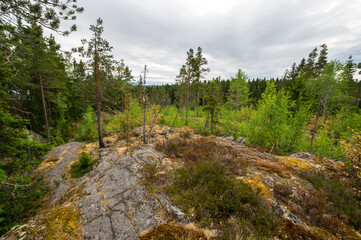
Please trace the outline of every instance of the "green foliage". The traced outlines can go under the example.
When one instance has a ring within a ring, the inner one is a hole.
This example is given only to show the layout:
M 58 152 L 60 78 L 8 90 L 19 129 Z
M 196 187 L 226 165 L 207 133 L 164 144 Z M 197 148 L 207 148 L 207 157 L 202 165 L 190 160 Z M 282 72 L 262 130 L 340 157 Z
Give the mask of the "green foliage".
M 36 22 L 47 28 L 60 33 L 67 35 L 72 31 L 76 30 L 76 25 L 72 25 L 69 30 L 63 31 L 59 31 L 60 24 L 62 20 L 72 20 L 76 19 L 76 13 L 81 13 L 84 9 L 81 7 L 77 7 L 76 0 L 72 1 L 44 1 L 36 0 L 34 1 L 8 2 L 6 1 L 2 2 L 0 10 L 1 14 L 3 17 L 3 25 L 8 27 L 4 28 L 11 34 L 18 36 L 18 32 L 11 27 L 17 24 L 22 24 L 24 21 L 28 23 L 32 23 Z M 12 20 L 14 19 L 18 19 L 18 22 Z
M 86 168 L 87 167 L 91 165 L 92 163 L 92 159 L 90 155 L 88 154 L 82 154 L 79 158 L 78 160 L 80 165 L 80 167 Z
M 361 196 L 361 135 L 358 131 L 354 131 L 353 134 L 352 138 L 350 138 L 348 142 L 344 141 L 342 143 L 345 154 L 346 155 L 345 168 L 347 175 L 351 178 L 352 182 L 352 184 L 358 195 Z
M 50 144 L 42 144 L 36 141 L 32 141 L 26 129 L 26 125 L 29 121 L 12 116 L 9 111 L 5 101 L 2 100 L 4 93 L 0 91 L 0 155 L 1 163 L 0 168 L 6 171 L 8 176 L 15 173 L 24 172 L 31 170 L 41 162 L 41 158 L 50 148 Z
M 245 124 L 246 137 L 249 143 L 256 145 L 260 145 L 269 148 L 276 147 L 279 151 L 290 152 L 298 149 L 301 141 L 305 134 L 305 129 L 308 118 L 307 110 L 301 110 L 293 116 L 290 109 L 293 105 L 293 103 L 283 91 L 276 93 L 275 85 L 273 82 L 269 82 L 266 90 L 263 94 L 257 110 L 251 115 L 249 120 Z
M 345 140 L 351 138 L 353 134 L 353 130 L 357 131 L 361 131 L 361 114 L 358 112 L 351 111 L 351 109 L 343 108 L 335 115 L 333 123 L 332 128 L 334 131 L 336 136 L 338 136 L 341 140 Z
M 78 127 L 78 133 L 76 137 L 76 141 L 87 141 L 92 142 L 96 140 L 97 139 L 97 135 L 96 124 L 95 115 L 92 108 L 90 107 L 89 106 L 83 116 L 82 120 Z
M 260 237 L 271 236 L 277 232 L 278 226 L 278 222 L 271 214 L 268 209 L 262 206 L 261 199 L 259 194 L 255 194 L 247 184 L 237 181 L 233 178 L 228 176 L 224 168 L 217 162 L 211 161 L 207 161 L 196 164 L 191 164 L 177 170 L 174 183 L 168 190 L 169 194 L 173 197 L 175 203 L 188 210 L 187 214 L 191 219 L 202 223 L 203 225 L 208 226 L 212 223 L 218 223 L 223 222 L 233 216 L 241 220 L 249 221 L 256 236 Z
M 85 153 L 80 155 L 78 161 L 72 164 L 71 166 L 71 170 L 70 170 L 72 178 L 79 178 L 81 177 L 92 170 L 93 165 L 96 163 L 96 160 L 92 160 L 92 158 L 89 154 L 85 154 Z
M 11 229 L 14 226 L 20 223 L 23 219 L 27 218 L 33 214 L 39 206 L 34 203 L 47 192 L 47 188 L 43 185 L 45 184 L 42 178 L 32 181 L 29 177 L 25 176 L 18 175 L 7 179 L 7 182 L 2 182 L 0 188 L 0 236 Z
M 141 126 L 143 117 L 142 108 L 139 103 L 140 102 L 134 101 L 136 100 L 129 95 L 128 95 L 126 100 L 125 101 L 125 109 L 122 111 L 117 111 L 115 116 L 110 115 L 104 118 L 103 128 L 105 132 L 108 132 L 116 130 L 120 130 L 126 133 L 127 129 L 127 128 L 132 129 L 136 127 Z
M 244 106 L 248 105 L 249 99 L 250 91 L 248 86 L 246 82 L 248 77 L 247 76 L 240 68 L 237 73 L 236 77 L 232 78 L 231 80 L 229 92 L 229 96 L 228 96 L 226 105 L 230 106 L 233 109 L 237 110 Z
M 206 106 L 204 107 L 204 111 L 205 111 L 209 114 L 211 123 L 211 132 L 213 135 L 213 127 L 217 122 L 218 124 L 218 115 L 220 110 L 219 97 L 219 92 L 218 85 L 216 81 L 212 81 L 209 85 L 207 89 L 207 92 L 205 96 Z
M 321 156 L 330 158 L 337 157 L 343 155 L 342 149 L 340 145 L 335 140 L 335 136 L 333 130 L 330 129 L 330 125 L 326 122 L 317 132 L 317 134 L 314 140 L 313 148 L 316 154 Z

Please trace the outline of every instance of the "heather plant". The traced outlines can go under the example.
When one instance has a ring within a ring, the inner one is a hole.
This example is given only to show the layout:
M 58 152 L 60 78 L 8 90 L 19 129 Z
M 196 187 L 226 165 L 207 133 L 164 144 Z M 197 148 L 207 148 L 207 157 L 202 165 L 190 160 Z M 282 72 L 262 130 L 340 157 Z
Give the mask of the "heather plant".
M 222 225 L 223 222 L 227 222 L 231 218 L 235 218 L 241 222 L 248 222 L 249 227 L 256 237 L 263 238 L 277 234 L 279 222 L 263 204 L 259 193 L 254 193 L 252 189 L 245 183 L 237 181 L 234 177 L 229 176 L 225 168 L 218 161 L 201 161 L 203 162 L 193 163 L 179 169 L 176 172 L 174 184 L 170 185 L 167 191 L 172 196 L 175 203 L 187 210 L 186 214 L 194 221 L 200 222 L 203 226 L 209 226 L 213 223 Z

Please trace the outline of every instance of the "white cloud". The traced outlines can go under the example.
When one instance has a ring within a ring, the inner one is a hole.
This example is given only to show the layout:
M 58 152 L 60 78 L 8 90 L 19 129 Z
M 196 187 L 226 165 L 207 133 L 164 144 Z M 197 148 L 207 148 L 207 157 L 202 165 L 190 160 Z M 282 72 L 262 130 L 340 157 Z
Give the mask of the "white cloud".
M 349 55 L 353 55 L 356 62 L 361 61 L 361 19 L 358 14 L 361 10 L 361 1 L 357 0 L 240 0 L 225 0 L 221 1 L 211 0 L 145 0 L 141 1 L 131 0 L 106 0 L 100 1 L 89 0 L 78 2 L 85 7 L 85 12 L 78 16 L 78 31 L 66 39 L 57 37 L 65 49 L 80 45 L 80 38 L 90 38 L 89 25 L 95 24 L 97 18 L 102 17 L 104 24 L 104 36 L 114 48 L 113 55 L 118 59 L 125 59 L 125 63 L 132 69 L 135 76 L 139 75 L 144 65 L 148 64 L 150 72 L 149 76 L 153 81 L 168 82 L 174 80 L 180 68 L 185 61 L 187 51 L 191 48 L 195 49 L 199 46 L 203 47 L 203 52 L 208 59 L 211 70 L 207 78 L 217 77 L 228 78 L 236 73 L 238 68 L 245 70 L 249 77 L 281 77 L 285 69 L 290 67 L 293 62 L 298 62 L 304 57 L 316 46 L 326 43 L 329 48 L 329 59 L 337 58 L 344 62 Z

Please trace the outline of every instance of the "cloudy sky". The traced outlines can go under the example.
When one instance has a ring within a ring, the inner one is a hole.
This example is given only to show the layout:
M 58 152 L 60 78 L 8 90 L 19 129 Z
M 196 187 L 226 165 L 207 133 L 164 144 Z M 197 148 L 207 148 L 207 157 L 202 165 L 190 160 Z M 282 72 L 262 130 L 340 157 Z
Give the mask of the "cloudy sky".
M 353 56 L 355 62 L 361 62 L 361 0 L 355 0 L 204 0 L 78 0 L 78 4 L 86 9 L 84 13 L 80 14 L 77 19 L 78 31 L 65 38 L 59 36 L 55 37 L 65 50 L 81 45 L 79 39 L 91 37 L 89 26 L 96 23 L 97 18 L 103 18 L 104 32 L 103 36 L 114 47 L 113 54 L 116 59 L 124 59 L 126 64 L 133 70 L 133 75 L 138 77 L 145 63 L 149 68 L 149 83 L 169 83 L 173 82 L 186 58 L 186 52 L 191 48 L 195 49 L 201 45 L 211 71 L 207 76 L 207 80 L 220 75 L 223 80 L 235 75 L 239 68 L 243 69 L 250 78 L 263 77 L 281 77 L 293 62 L 299 62 L 303 57 L 307 58 L 308 54 L 316 46 L 327 43 L 329 51 L 329 59 L 337 59 L 345 62 L 349 55 Z

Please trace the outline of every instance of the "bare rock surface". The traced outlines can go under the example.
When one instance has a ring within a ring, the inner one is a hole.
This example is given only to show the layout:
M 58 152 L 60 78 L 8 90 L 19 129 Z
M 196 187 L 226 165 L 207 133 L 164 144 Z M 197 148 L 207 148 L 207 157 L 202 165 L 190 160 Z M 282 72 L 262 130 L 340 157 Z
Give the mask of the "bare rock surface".
M 153 149 L 149 148 L 143 148 L 128 155 L 117 156 L 116 152 L 113 152 L 101 159 L 101 161 L 87 177 L 85 185 L 85 191 L 88 195 L 79 202 L 83 213 L 84 231 L 84 239 L 137 239 L 140 233 L 165 221 L 158 213 L 163 208 L 156 196 L 149 193 L 144 186 L 140 185 L 141 174 L 140 170 L 145 162 L 159 161 L 164 157 Z M 172 205 L 168 201 L 167 205 Z
M 182 222 L 187 222 L 181 210 L 176 206 L 163 194 L 151 193 L 141 184 L 142 178 L 141 170 L 144 164 L 151 163 L 160 164 L 163 159 L 163 155 L 155 150 L 150 146 L 143 147 L 126 155 L 119 155 L 116 149 L 98 150 L 99 159 L 91 172 L 77 180 L 71 179 L 64 179 L 65 173 L 69 170 L 71 163 L 78 159 L 78 155 L 85 143 L 72 142 L 55 148 L 52 152 L 45 156 L 44 166 L 40 165 L 37 174 L 44 174 L 53 189 L 44 203 L 45 215 L 40 213 L 29 220 L 29 224 L 18 226 L 0 239 L 50 239 L 59 229 L 49 222 L 49 217 L 71 206 L 79 213 L 79 217 L 72 222 L 67 222 L 66 225 L 75 226 L 73 231 L 78 230 L 77 234 L 66 234 L 61 239 L 137 239 L 141 233 L 158 225 L 169 221 Z M 59 215 L 54 220 L 56 225 L 60 225 L 64 219 Z

